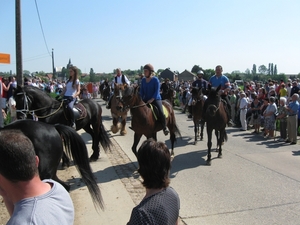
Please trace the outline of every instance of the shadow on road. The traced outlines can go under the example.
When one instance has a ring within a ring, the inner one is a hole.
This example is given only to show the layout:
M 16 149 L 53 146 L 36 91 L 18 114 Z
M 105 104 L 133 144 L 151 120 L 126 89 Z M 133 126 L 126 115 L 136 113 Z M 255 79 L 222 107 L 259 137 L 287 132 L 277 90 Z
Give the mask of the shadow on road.
M 207 151 L 206 150 L 202 150 L 200 151 L 193 151 L 188 153 L 176 155 L 175 156 L 172 162 L 172 166 L 170 176 L 172 178 L 176 177 L 177 173 L 183 170 L 188 169 L 194 168 L 206 164 L 205 157 L 207 155 Z

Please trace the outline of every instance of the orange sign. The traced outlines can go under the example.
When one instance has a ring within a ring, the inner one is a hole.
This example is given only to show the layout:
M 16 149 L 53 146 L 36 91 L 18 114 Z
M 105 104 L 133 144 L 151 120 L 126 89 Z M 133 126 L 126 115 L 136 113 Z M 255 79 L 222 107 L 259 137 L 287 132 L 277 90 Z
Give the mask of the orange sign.
M 10 64 L 10 54 L 0 53 L 0 63 Z

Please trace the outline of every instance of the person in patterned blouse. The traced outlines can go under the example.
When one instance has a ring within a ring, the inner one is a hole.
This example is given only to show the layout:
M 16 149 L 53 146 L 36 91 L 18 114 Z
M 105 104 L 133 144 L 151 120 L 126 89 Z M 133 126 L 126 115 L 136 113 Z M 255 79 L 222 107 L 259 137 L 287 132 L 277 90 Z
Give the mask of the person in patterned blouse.
M 166 225 L 173 225 L 178 224 L 178 219 L 180 206 L 180 202 L 178 194 L 173 188 L 169 187 L 170 181 L 169 175 L 171 164 L 171 158 L 169 150 L 165 144 L 161 142 L 157 142 L 151 138 L 145 141 L 144 141 L 138 151 L 137 156 L 139 167 L 138 171 L 143 179 L 142 183 L 146 190 L 146 194 L 142 201 L 137 206 L 133 208 L 130 219 L 127 225 L 157 225 L 161 224 Z

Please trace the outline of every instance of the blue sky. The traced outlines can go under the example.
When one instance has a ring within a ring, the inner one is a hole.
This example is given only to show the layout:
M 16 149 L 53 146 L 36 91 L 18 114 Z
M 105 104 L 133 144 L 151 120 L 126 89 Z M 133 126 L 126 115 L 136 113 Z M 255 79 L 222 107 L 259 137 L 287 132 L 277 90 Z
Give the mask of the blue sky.
M 21 0 L 22 13 L 22 36 L 23 70 L 51 72 L 52 68 L 51 52 L 53 47 L 56 67 L 66 66 L 70 57 L 72 63 L 88 74 L 91 67 L 96 72 L 103 72 L 110 73 L 116 68 L 135 70 L 148 63 L 153 64 L 155 70 L 168 68 L 181 72 L 186 69 L 191 70 L 194 65 L 200 65 L 205 69 L 214 68 L 219 64 L 223 66 L 224 72 L 230 72 L 237 70 L 244 72 L 248 67 L 251 71 L 253 64 L 266 66 L 270 63 L 277 64 L 278 73 L 295 74 L 300 73 L 300 0 L 183 0 L 89 0 Z M 11 54 L 11 65 L 0 64 L 0 72 L 16 71 L 15 56 L 15 0 L 0 0 L 0 52 Z M 37 3 L 46 41 L 45 45 L 37 13 L 36 4 Z

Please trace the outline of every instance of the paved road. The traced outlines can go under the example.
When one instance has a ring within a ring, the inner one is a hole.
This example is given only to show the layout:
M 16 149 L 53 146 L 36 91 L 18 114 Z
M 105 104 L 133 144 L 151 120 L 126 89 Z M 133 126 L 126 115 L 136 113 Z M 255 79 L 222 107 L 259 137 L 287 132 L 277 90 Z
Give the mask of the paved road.
M 273 140 L 265 139 L 261 136 L 251 134 L 250 131 L 241 132 L 236 128 L 227 128 L 229 140 L 225 143 L 224 148 L 223 158 L 218 160 L 216 151 L 212 153 L 212 166 L 206 166 L 205 163 L 207 150 L 206 141 L 198 142 L 198 146 L 193 145 L 193 122 L 177 110 L 176 117 L 183 139 L 178 139 L 175 150 L 175 157 L 172 163 L 171 178 L 171 184 L 179 194 L 181 201 L 180 217 L 184 223 L 189 225 L 208 224 L 300 224 L 300 156 L 299 145 L 290 145 L 279 143 Z M 133 132 L 129 128 L 126 137 L 118 134 L 111 135 L 121 147 L 128 159 L 137 167 L 136 159 L 131 150 L 133 138 Z M 104 123 L 108 130 L 111 124 L 109 113 L 105 108 L 104 102 L 100 101 L 103 107 Z M 165 141 L 170 147 L 170 143 L 161 131 L 158 136 L 158 140 Z M 127 124 L 130 125 L 130 117 Z
M 206 141 L 198 142 L 198 146 L 193 145 L 193 130 L 192 121 L 178 111 L 175 116 L 183 138 L 178 140 L 175 149 L 175 157 L 172 162 L 171 179 L 171 186 L 175 188 L 180 197 L 181 203 L 180 215 L 181 219 L 180 224 L 196 225 L 201 224 L 217 225 L 254 224 L 300 224 L 300 153 L 298 144 L 292 146 L 265 139 L 261 136 L 253 135 L 248 131 L 242 132 L 235 128 L 227 128 L 229 140 L 224 145 L 223 158 L 218 160 L 216 151 L 212 153 L 212 166 L 205 166 L 207 148 Z M 133 139 L 133 132 L 128 128 L 128 134 L 124 136 L 109 133 L 115 145 L 114 151 L 105 153 L 101 152 L 101 158 L 96 162 L 90 163 L 101 188 L 106 207 L 106 211 L 97 213 L 94 208 L 86 187 L 79 178 L 78 173 L 74 167 L 59 172 L 59 177 L 73 185 L 71 194 L 76 210 L 75 225 L 89 224 L 93 225 L 106 224 L 115 225 L 124 224 L 128 222 L 132 208 L 141 201 L 144 195 L 144 189 L 136 172 L 138 165 L 135 157 L 131 150 Z M 102 105 L 104 125 L 109 131 L 111 124 L 110 113 L 105 107 L 104 102 L 97 100 Z M 82 131 L 78 131 L 86 142 L 90 155 L 91 153 L 91 137 Z M 159 131 L 158 140 L 166 142 L 169 147 L 171 142 Z M 128 118 L 128 127 L 130 124 L 130 118 Z

